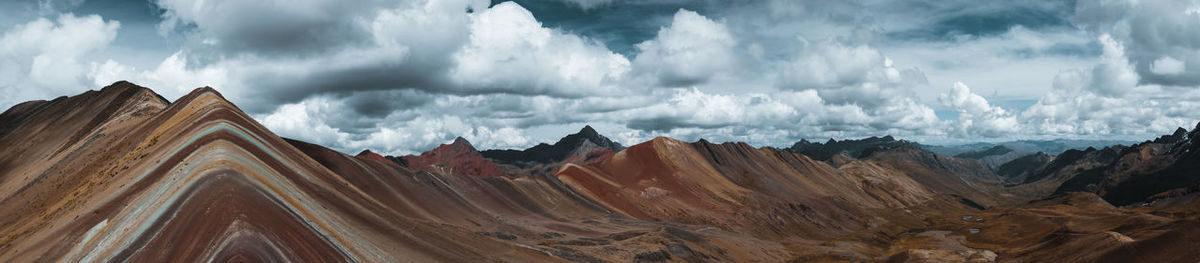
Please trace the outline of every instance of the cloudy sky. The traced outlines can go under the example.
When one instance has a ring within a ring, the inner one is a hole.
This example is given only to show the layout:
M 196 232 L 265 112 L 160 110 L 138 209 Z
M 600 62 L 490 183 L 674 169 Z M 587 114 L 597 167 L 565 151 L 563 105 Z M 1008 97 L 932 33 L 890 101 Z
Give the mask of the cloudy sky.
M 1200 0 L 1025 0 L 1003 1 L 947 0 L 894 1 L 888 0 L 809 1 L 791 0 L 523 0 L 513 1 L 461 0 L 306 0 L 18 0 L 0 2 L 0 109 L 23 101 L 71 95 L 126 79 L 174 99 L 199 86 L 212 86 L 281 136 L 302 139 L 351 153 L 367 148 L 391 154 L 421 152 L 462 135 L 480 148 L 521 148 L 555 140 L 588 124 L 625 145 L 662 135 L 687 140 L 744 141 L 763 146 L 784 146 L 800 139 L 852 138 L 890 134 L 928 144 L 1021 139 L 1074 138 L 1143 140 L 1200 121 Z

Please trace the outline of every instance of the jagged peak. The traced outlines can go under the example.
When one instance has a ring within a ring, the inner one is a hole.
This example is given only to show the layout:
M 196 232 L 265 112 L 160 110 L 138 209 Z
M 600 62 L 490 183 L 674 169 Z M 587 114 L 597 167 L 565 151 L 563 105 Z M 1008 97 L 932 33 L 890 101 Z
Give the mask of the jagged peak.
M 598 132 L 593 128 L 589 125 L 585 125 L 577 134 L 591 136 L 599 136 Z
M 582 141 L 590 141 L 595 144 L 604 148 L 608 148 L 614 151 L 618 151 L 624 147 L 618 143 L 600 134 L 593 128 L 589 125 L 585 125 L 579 132 L 567 135 L 554 144 L 559 147 L 574 147 Z
M 460 145 L 471 146 L 471 143 L 466 139 L 460 136 L 458 137 L 456 137 L 451 144 L 452 145 Z

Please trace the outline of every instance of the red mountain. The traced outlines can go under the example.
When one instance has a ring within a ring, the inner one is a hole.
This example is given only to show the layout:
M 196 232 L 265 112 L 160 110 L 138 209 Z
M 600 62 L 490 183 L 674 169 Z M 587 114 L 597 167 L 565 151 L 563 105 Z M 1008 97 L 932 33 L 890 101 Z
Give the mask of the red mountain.
M 399 157 L 407 167 L 417 170 L 440 174 L 458 174 L 479 177 L 494 177 L 507 176 L 504 172 L 493 163 L 485 158 L 464 138 L 458 137 L 450 144 L 442 144 L 436 148 L 418 155 L 408 155 Z

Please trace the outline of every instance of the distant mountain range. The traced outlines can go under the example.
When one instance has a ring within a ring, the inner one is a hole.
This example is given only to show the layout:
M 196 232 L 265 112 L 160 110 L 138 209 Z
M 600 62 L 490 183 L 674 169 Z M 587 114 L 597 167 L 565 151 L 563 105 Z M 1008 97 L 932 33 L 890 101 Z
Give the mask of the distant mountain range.
M 1031 153 L 1038 152 L 1043 152 L 1048 154 L 1055 155 L 1071 149 L 1082 150 L 1088 148 L 1102 148 L 1115 145 L 1130 145 L 1138 142 L 1135 141 L 1103 140 L 1085 140 L 1063 139 L 1057 139 L 1053 140 L 1023 140 L 993 143 L 975 143 L 956 145 L 922 145 L 922 147 L 933 152 L 943 155 L 953 156 L 965 153 L 984 151 L 999 146 L 1015 151 Z
M 0 262 L 83 261 L 143 261 L 502 262 L 881 262 L 1093 262 L 1100 261 L 1195 262 L 1200 256 L 1195 244 L 1200 231 L 1200 126 L 1129 146 L 1083 147 L 1080 141 L 1020 142 L 969 146 L 956 153 L 886 136 L 853 140 L 801 141 L 784 150 L 736 142 L 682 141 L 662 136 L 624 148 L 588 126 L 555 142 L 525 149 L 479 151 L 463 137 L 421 154 L 387 157 L 366 149 L 353 157 L 319 145 L 277 136 L 211 88 L 200 88 L 171 103 L 150 90 L 125 81 L 98 90 L 52 100 L 21 103 L 0 114 L 0 217 Z

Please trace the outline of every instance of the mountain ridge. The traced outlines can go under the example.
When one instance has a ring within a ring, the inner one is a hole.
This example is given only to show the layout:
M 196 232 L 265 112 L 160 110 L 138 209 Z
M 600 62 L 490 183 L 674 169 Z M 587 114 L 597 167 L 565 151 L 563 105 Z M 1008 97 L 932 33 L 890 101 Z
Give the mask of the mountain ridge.
M 0 115 L 0 246 L 0 261 L 285 261 L 382 262 L 401 260 L 456 262 L 635 261 L 654 257 L 683 261 L 949 261 L 966 259 L 1032 261 L 1088 261 L 1150 247 L 1187 259 L 1198 255 L 1185 245 L 1153 246 L 1148 244 L 1186 240 L 1200 204 L 1195 179 L 1198 129 L 1127 147 L 1093 148 L 1061 154 L 1043 169 L 1053 172 L 1031 183 L 1009 186 L 981 160 L 943 156 L 889 136 L 805 146 L 823 160 L 787 149 L 756 147 L 740 142 L 713 143 L 703 139 L 690 143 L 662 136 L 616 151 L 585 138 L 561 159 L 527 168 L 493 164 L 462 137 L 420 155 L 388 158 L 367 149 L 353 156 L 310 143 L 279 137 L 210 88 L 199 88 L 171 103 L 148 89 L 120 82 L 98 91 L 47 101 L 18 104 Z M 1025 188 L 1053 186 L 1057 182 L 1088 179 L 1074 172 L 1098 169 L 1123 184 L 1095 184 L 1105 191 L 1033 194 Z M 548 169 L 511 176 L 480 176 L 456 165 L 485 163 L 508 169 Z M 1130 192 L 1151 206 L 1112 206 L 1105 200 Z M 440 166 L 456 169 L 427 171 L 418 168 Z M 1121 166 L 1136 161 L 1142 166 Z

